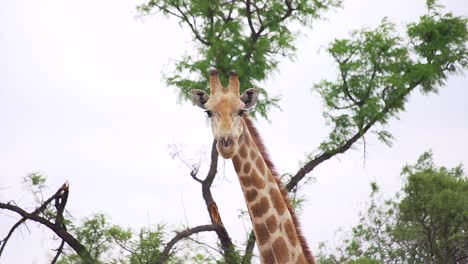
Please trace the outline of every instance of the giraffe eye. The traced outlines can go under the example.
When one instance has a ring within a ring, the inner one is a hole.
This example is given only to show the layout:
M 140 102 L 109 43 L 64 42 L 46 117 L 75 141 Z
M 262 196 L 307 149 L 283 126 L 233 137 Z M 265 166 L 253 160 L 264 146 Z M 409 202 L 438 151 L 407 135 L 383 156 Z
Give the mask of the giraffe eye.
M 212 115 L 212 111 L 208 110 L 205 111 L 205 112 L 209 118 L 211 118 L 213 114 Z
M 244 114 L 245 110 L 242 109 L 238 111 L 238 115 L 241 116 Z

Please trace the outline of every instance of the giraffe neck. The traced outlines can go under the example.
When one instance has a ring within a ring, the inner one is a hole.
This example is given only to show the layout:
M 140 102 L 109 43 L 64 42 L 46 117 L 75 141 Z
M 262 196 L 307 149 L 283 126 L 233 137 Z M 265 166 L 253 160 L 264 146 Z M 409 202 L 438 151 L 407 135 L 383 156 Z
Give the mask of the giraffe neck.
M 299 231 L 297 222 L 287 197 L 287 193 L 278 178 L 254 127 L 248 117 L 245 117 L 243 121 L 244 131 L 239 142 L 239 152 L 232 158 L 235 169 L 239 177 L 241 186 L 252 223 L 254 232 L 257 239 L 260 256 L 262 263 L 315 263 Z

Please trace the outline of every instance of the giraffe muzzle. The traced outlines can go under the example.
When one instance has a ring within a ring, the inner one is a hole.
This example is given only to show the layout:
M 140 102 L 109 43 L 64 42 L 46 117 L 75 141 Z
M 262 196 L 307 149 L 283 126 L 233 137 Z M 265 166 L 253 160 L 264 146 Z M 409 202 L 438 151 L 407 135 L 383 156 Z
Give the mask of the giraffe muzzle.
M 218 152 L 223 158 L 228 159 L 232 158 L 232 156 L 236 153 L 238 148 L 237 146 L 237 142 L 233 136 L 226 136 L 222 137 L 217 138 L 217 148 Z
M 220 147 L 225 148 L 229 148 L 233 146 L 234 144 L 234 138 L 230 136 L 226 137 L 220 137 L 219 139 L 219 143 Z

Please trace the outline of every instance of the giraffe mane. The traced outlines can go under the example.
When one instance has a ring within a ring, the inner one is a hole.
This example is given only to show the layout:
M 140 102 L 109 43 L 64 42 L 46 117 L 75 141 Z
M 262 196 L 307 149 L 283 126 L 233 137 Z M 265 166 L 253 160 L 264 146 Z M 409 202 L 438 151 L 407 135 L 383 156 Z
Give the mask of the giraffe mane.
M 292 207 L 290 200 L 288 196 L 288 192 L 281 181 L 278 173 L 273 164 L 271 160 L 261 137 L 258 131 L 251 120 L 246 113 L 243 117 L 244 122 L 248 130 L 261 154 L 263 158 L 266 165 L 272 174 L 280 190 L 282 197 L 285 202 L 293 220 L 295 230 L 299 240 L 305 257 L 308 263 L 312 264 L 316 263 L 308 245 L 305 238 L 302 233 L 299 222 Z

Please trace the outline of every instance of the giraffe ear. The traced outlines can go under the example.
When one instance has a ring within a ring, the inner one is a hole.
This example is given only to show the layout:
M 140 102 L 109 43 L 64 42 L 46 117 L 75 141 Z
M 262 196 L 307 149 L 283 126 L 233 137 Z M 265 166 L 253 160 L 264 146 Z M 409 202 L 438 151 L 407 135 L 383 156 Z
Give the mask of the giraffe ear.
M 192 99 L 193 103 L 203 109 L 206 109 L 204 105 L 209 99 L 210 98 L 208 94 L 202 90 L 194 89 L 191 91 L 192 95 Z
M 254 107 L 256 104 L 259 92 L 260 91 L 256 88 L 252 88 L 248 89 L 243 93 L 241 97 L 241 101 L 244 102 L 245 106 L 245 109 L 249 109 Z

